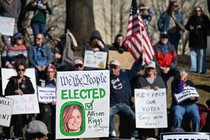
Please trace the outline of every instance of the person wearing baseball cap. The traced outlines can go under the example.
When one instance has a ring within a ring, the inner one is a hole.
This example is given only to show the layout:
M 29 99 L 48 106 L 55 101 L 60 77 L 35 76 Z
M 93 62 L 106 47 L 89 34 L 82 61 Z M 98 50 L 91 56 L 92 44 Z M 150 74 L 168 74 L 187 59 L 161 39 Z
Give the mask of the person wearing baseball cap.
M 74 62 L 74 69 L 77 71 L 83 71 L 84 69 L 84 65 L 82 60 L 80 59 L 76 59 Z
M 112 60 L 109 62 L 110 74 L 110 119 L 109 136 L 112 137 L 116 137 L 114 118 L 114 115 L 119 112 L 120 112 L 128 117 L 132 121 L 130 122 L 132 127 L 131 132 L 131 138 L 133 138 L 138 137 L 138 133 L 135 127 L 135 114 L 134 112 L 129 105 L 131 94 L 132 96 L 131 85 L 131 80 L 140 70 L 142 66 L 142 60 L 143 62 L 142 55 L 141 55 L 138 60 L 139 61 L 135 62 L 130 70 L 121 70 L 120 66 L 120 62 L 117 60 Z
M 156 65 L 155 61 L 150 61 L 145 64 L 144 74 L 143 76 L 139 76 L 135 82 L 136 84 L 135 89 L 154 89 L 156 90 L 160 88 L 166 88 L 165 84 L 163 80 L 160 76 L 157 75 L 156 66 Z M 143 129 L 142 127 L 139 131 L 139 138 L 141 139 L 145 139 L 149 137 L 158 137 L 155 133 L 155 129 Z
M 47 134 L 49 133 L 46 126 L 42 121 L 34 120 L 30 122 L 26 128 L 26 136 L 27 140 L 46 140 L 47 138 Z

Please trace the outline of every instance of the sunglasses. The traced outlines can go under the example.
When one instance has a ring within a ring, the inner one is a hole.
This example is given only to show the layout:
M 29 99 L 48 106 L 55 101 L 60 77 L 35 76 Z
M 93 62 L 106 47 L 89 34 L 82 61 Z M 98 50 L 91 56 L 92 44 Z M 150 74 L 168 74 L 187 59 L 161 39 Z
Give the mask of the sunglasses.
M 115 65 L 110 65 L 110 69 L 117 69 L 119 67 Z
M 178 5 L 174 5 L 174 7 L 178 7 Z
M 25 69 L 17 69 L 17 71 L 23 71 L 24 73 Z
M 168 36 L 163 36 L 165 35 L 161 36 L 161 38 L 165 38 L 168 39 Z
M 73 67 L 77 68 L 81 67 L 80 68 L 84 66 L 81 64 L 77 64 Z

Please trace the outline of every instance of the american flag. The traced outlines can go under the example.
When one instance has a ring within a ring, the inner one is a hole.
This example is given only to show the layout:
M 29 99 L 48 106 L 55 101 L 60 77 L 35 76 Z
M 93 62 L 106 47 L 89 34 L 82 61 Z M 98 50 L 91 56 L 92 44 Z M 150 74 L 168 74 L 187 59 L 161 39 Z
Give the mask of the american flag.
M 144 50 L 144 61 L 145 63 L 152 60 L 154 55 L 154 51 L 152 45 L 152 43 L 145 27 L 144 22 L 141 18 L 139 11 L 137 7 L 137 3 L 136 0 L 132 0 L 129 19 L 127 32 L 124 44 L 126 48 L 127 48 L 134 58 L 137 61 L 142 51 Z

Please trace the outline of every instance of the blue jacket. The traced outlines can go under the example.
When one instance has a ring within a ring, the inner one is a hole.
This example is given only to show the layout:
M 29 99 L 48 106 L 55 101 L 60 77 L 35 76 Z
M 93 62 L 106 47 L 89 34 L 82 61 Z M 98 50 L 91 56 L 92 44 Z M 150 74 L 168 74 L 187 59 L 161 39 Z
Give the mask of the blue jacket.
M 170 17 L 171 19 L 171 17 L 167 11 L 166 11 L 161 14 L 157 23 L 158 29 L 160 32 L 168 31 L 169 27 Z M 183 17 L 182 14 L 181 14 L 177 12 L 174 14 L 174 15 L 177 22 L 178 23 L 179 23 L 184 27 L 185 22 Z M 182 32 L 181 30 L 180 30 L 176 30 L 178 31 L 177 33 L 181 38 Z
M 52 60 L 52 55 L 51 48 L 49 46 L 45 45 L 44 45 L 40 47 L 36 45 L 34 45 L 29 48 L 29 53 L 28 55 L 30 64 L 32 67 L 41 66 L 45 66 L 51 64 Z M 42 56 L 41 56 L 39 61 L 37 58 L 37 54 L 39 48 Z
M 131 85 L 131 79 L 141 70 L 142 66 L 142 61 L 143 61 L 142 57 L 139 57 L 139 58 L 138 62 L 135 62 L 132 67 L 131 70 L 121 70 L 120 73 L 120 80 L 121 80 L 123 84 L 123 88 L 126 92 L 124 93 L 128 93 L 126 95 L 126 103 L 129 105 L 130 98 L 132 94 Z M 116 104 L 116 103 L 112 95 L 113 95 L 111 90 L 110 93 L 110 106 L 112 106 Z

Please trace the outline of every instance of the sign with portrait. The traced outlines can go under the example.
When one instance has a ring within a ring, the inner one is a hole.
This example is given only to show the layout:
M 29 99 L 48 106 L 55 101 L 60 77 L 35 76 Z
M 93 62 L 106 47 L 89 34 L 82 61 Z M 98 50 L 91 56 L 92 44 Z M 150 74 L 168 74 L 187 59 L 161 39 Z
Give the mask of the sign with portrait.
M 199 95 L 197 91 L 194 87 L 186 86 L 188 87 L 184 87 L 184 88 L 183 92 L 182 92 L 178 94 L 173 94 L 178 104 L 179 103 L 180 103 L 184 101 L 193 97 L 194 98 L 195 97 L 199 97 Z
M 107 52 L 97 51 L 99 52 L 96 52 L 87 50 L 85 51 L 84 62 L 84 66 L 87 67 L 92 68 L 96 68 L 105 69 L 106 68 L 107 58 Z
M 15 19 L 13 18 L 8 17 L 4 17 L 0 16 L 0 34 L 4 35 L 13 36 L 14 32 Z
M 11 99 L 6 98 L 2 97 L 0 97 L 0 111 L 1 109 L 0 116 L 0 126 L 4 126 L 9 127 L 10 125 L 11 118 L 13 106 L 13 100 Z
M 210 140 L 210 134 L 208 133 L 204 133 L 188 132 L 181 132 L 183 133 L 179 132 L 171 132 L 169 133 L 161 133 L 160 135 L 161 139 L 159 140 Z
M 130 70 L 132 66 L 135 61 L 133 57 L 130 52 L 123 51 L 125 52 L 121 53 L 117 52 L 119 51 L 109 50 L 109 55 L 108 62 L 110 62 L 112 60 L 118 60 L 120 62 L 120 66 L 122 69 L 126 69 Z
M 30 82 L 31 83 L 30 88 L 33 88 L 34 92 L 35 93 L 29 93 L 21 95 L 19 95 L 14 91 L 18 89 L 18 88 L 14 86 L 17 84 L 18 81 L 15 77 L 17 77 L 17 72 L 13 69 L 2 68 L 1 70 L 1 74 L 5 76 L 2 76 L 2 94 L 6 96 L 6 97 L 14 100 L 14 105 L 13 109 L 12 114 L 26 114 L 39 113 L 39 108 L 37 94 L 37 89 L 35 75 L 35 69 L 33 68 L 29 68 L 25 69 L 24 74 L 24 75 L 28 77 Z M 29 88 L 28 86 L 29 82 L 25 82 L 25 84 L 21 84 L 21 88 L 25 88 L 27 90 L 25 90 L 26 92 Z M 9 79 L 12 77 L 14 77 L 14 79 L 13 84 L 9 85 Z M 5 93 L 6 88 L 10 88 L 12 93 Z
M 57 98 L 56 99 L 56 139 L 66 139 L 83 138 L 104 137 L 108 137 L 109 133 L 109 103 L 110 93 L 109 70 L 101 70 L 99 71 L 81 71 L 57 72 L 57 76 L 56 85 L 57 88 L 56 93 Z
M 51 103 L 56 100 L 56 97 L 55 93 L 56 89 L 51 87 L 42 87 L 38 86 L 38 99 L 40 103 Z
M 156 90 L 152 89 L 135 89 L 135 104 L 136 122 L 136 127 L 139 128 L 166 128 L 167 126 L 167 112 L 166 93 L 166 89 L 164 88 L 165 89 L 160 89 Z

